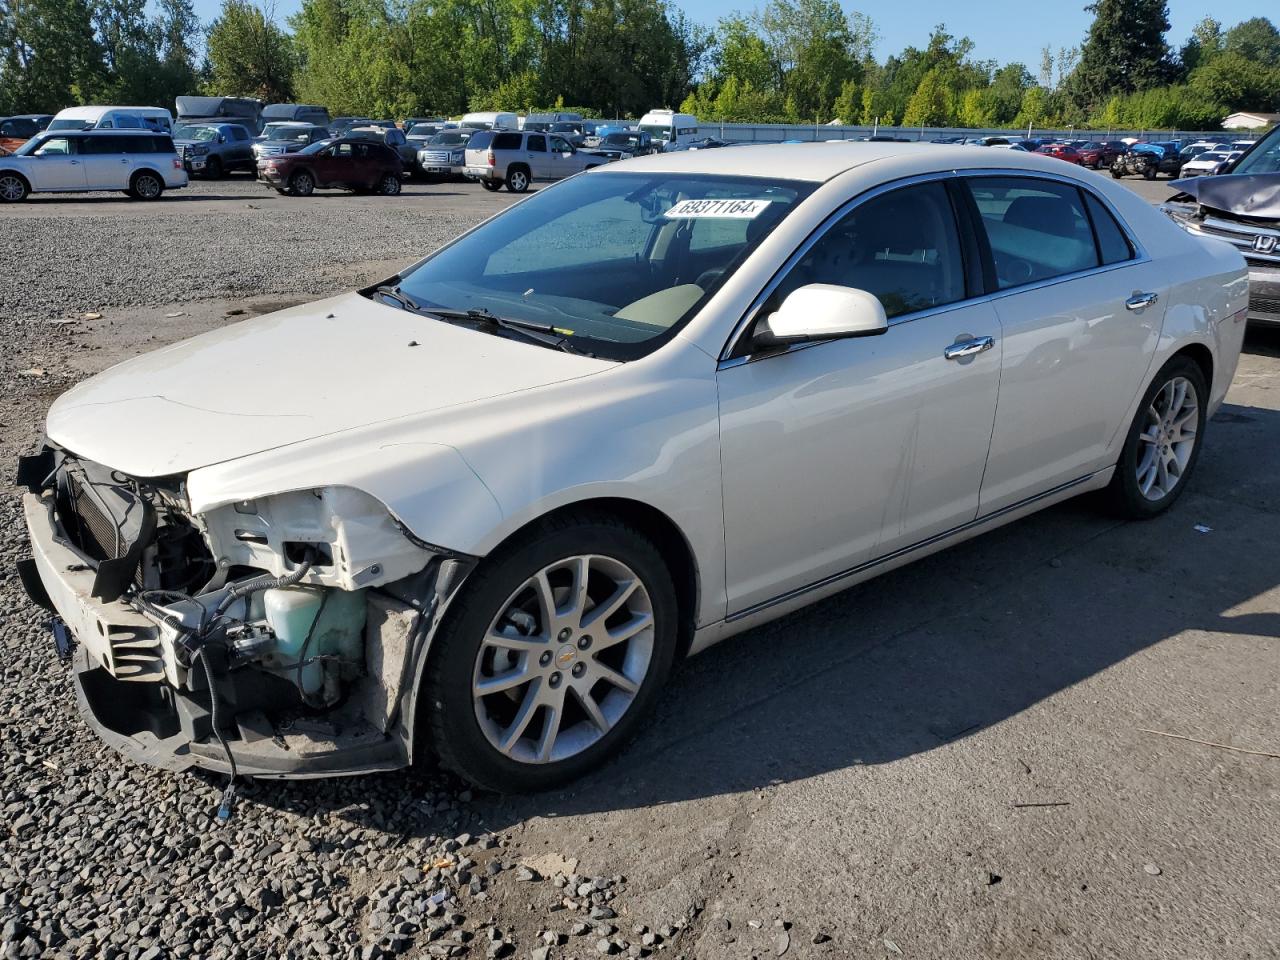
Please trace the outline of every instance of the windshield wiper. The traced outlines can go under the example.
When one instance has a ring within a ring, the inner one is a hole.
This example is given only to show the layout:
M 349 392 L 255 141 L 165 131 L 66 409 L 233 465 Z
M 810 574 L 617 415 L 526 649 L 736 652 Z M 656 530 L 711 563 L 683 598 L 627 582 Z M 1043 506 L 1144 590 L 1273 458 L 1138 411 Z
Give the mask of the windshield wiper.
M 416 312 L 424 312 L 424 308 L 411 297 L 400 290 L 399 286 L 382 285 L 373 290 L 375 294 L 394 301 L 404 309 Z
M 581 353 L 568 341 L 566 331 L 553 325 L 501 317 L 481 308 L 473 308 L 464 310 L 456 309 L 428 307 L 417 307 L 421 312 L 429 316 L 435 316 L 445 320 L 459 320 L 468 321 L 477 325 L 512 331 L 517 333 L 535 342 L 554 347 L 568 353 Z

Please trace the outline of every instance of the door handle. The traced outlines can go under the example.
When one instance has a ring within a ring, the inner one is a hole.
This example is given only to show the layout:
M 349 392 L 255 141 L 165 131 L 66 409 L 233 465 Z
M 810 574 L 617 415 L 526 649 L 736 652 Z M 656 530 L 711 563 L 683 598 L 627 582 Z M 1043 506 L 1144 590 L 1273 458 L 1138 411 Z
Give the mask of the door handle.
M 1155 303 L 1158 299 L 1158 294 L 1154 292 L 1147 292 L 1145 293 L 1136 293 L 1125 301 L 1125 305 L 1127 309 L 1132 311 L 1142 309 Z
M 954 343 L 944 349 L 944 358 L 948 360 L 957 360 L 977 355 L 990 349 L 994 346 L 994 338 L 989 335 L 968 340 Z
M 78 165 L 79 161 L 74 160 L 70 160 L 69 163 L 71 165 Z
M 127 158 L 121 158 L 120 162 L 123 164 L 127 164 L 131 161 Z

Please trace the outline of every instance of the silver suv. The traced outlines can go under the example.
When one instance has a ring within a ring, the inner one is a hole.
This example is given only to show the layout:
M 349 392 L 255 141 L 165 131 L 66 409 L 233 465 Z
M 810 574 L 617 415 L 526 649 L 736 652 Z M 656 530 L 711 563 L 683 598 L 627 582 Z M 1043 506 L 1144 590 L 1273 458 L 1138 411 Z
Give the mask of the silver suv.
M 469 141 L 465 153 L 465 175 L 480 182 L 488 190 L 495 191 L 506 185 L 511 192 L 524 193 L 533 180 L 557 180 L 609 162 L 609 158 L 589 150 L 576 148 L 564 137 L 554 133 L 514 131 L 477 131 Z
M 17 202 L 36 192 L 78 192 L 119 189 L 140 200 L 155 200 L 166 190 L 188 186 L 188 174 L 168 133 L 111 129 L 46 131 L 29 140 L 12 155 L 0 157 L 0 202 Z

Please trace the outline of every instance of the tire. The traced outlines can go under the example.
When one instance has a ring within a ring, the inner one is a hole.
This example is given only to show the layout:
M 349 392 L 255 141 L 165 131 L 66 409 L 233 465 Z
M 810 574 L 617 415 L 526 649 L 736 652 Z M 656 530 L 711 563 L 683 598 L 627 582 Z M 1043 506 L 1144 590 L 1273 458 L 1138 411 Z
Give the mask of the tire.
M 293 196 L 304 197 L 311 196 L 315 189 L 315 176 L 306 170 L 296 172 L 289 180 L 289 191 Z
M 1114 511 L 1128 519 L 1150 519 L 1168 510 L 1185 489 L 1199 457 L 1206 420 L 1206 405 L 1210 396 L 1201 368 L 1188 356 L 1175 356 L 1160 370 L 1145 393 L 1127 435 L 1114 475 L 1105 495 Z M 1171 414 L 1167 409 L 1171 400 L 1180 404 Z M 1187 401 L 1194 405 L 1194 411 L 1189 410 Z M 1165 459 L 1166 466 L 1160 467 L 1160 459 Z M 1194 429 L 1188 436 L 1187 429 L 1193 425 Z M 1176 463 L 1176 475 L 1170 468 Z
M 1144 169 L 1143 174 L 1144 179 L 1151 181 L 1156 179 L 1158 171 L 1153 167 L 1148 167 Z
M 513 193 L 524 193 L 529 189 L 530 179 L 528 171 L 522 167 L 513 167 L 508 169 L 508 171 L 505 182 L 508 190 Z
M 224 171 L 222 161 L 217 157 L 212 157 L 206 162 L 205 174 L 206 178 L 213 180 L 220 180 L 224 175 Z
M 375 192 L 385 196 L 395 196 L 400 194 L 402 189 L 402 183 L 400 177 L 392 174 L 386 174 L 379 182 Z
M 1123 177 L 1123 171 L 1117 166 L 1113 165 L 1110 169 L 1111 176 L 1115 179 L 1119 179 Z
M 134 175 L 130 183 L 129 193 L 134 199 L 148 201 L 156 200 L 162 195 L 164 188 L 164 183 L 158 174 L 151 171 L 142 171 Z
M 669 676 L 676 651 L 678 604 L 666 565 L 657 546 L 638 529 L 606 515 L 592 514 L 551 521 L 481 563 L 463 587 L 435 639 L 420 698 L 419 730 L 427 731 L 441 763 L 482 788 L 504 793 L 549 789 L 579 777 L 614 755 L 637 732 Z M 589 619 L 610 599 L 624 594 L 617 584 L 636 583 L 605 623 Z M 551 591 L 551 602 L 558 612 L 549 619 L 533 585 L 540 575 Z M 645 623 L 632 636 L 604 646 L 598 634 Z M 517 679 L 486 695 L 473 692 L 474 684 L 514 675 Z M 579 609 L 574 609 L 581 560 L 587 559 L 587 589 Z M 498 636 L 526 645 L 519 653 L 491 641 Z M 504 737 L 510 738 L 506 752 L 499 748 Z M 554 715 L 545 703 L 559 704 Z M 608 675 L 627 684 L 614 685 Z
M 502 181 L 485 179 L 482 179 L 478 182 L 489 192 L 495 192 L 501 189 L 503 185 Z
M 5 172 L 0 175 L 0 202 L 7 203 L 15 203 L 24 201 L 30 193 L 29 185 L 23 177 L 15 173 Z

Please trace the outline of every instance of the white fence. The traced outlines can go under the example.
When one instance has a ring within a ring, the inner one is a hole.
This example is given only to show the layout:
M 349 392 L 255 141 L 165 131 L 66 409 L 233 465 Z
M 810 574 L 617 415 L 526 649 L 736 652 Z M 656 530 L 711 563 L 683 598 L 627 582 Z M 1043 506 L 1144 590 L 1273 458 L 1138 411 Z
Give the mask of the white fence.
M 805 141 L 855 139 L 875 135 L 906 139 L 928 141 L 945 137 L 1003 136 L 1012 139 L 1027 139 L 1028 130 L 921 127 L 910 128 L 875 126 L 829 126 L 825 125 L 716 123 L 700 123 L 699 134 L 734 141 L 773 143 L 795 140 Z M 1037 138 L 1116 140 L 1127 137 L 1135 137 L 1145 140 L 1212 140 L 1220 142 L 1257 138 L 1259 134 L 1238 131 L 1112 130 L 1039 129 L 1033 127 L 1029 136 Z

